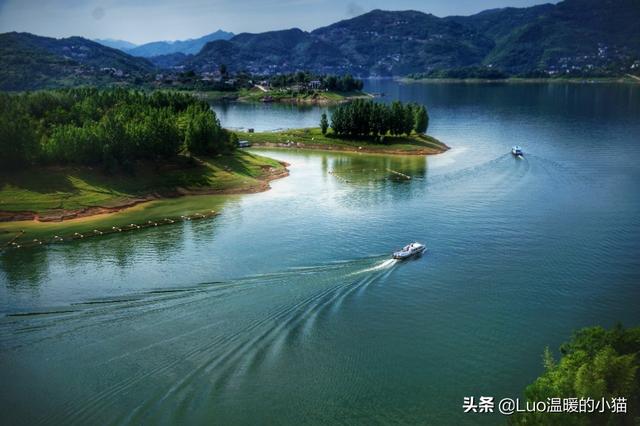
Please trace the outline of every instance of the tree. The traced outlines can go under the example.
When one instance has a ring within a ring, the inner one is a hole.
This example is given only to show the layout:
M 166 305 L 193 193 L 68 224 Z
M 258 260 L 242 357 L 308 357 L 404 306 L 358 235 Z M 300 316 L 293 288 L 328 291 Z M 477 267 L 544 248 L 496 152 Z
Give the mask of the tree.
M 228 72 L 226 64 L 222 63 L 221 63 L 218 68 L 219 72 L 221 76 L 226 77 L 226 76 Z
M 640 414 L 640 376 L 638 372 L 640 365 L 640 327 L 625 329 L 619 325 L 611 330 L 606 330 L 601 327 L 586 328 L 578 331 L 569 342 L 561 346 L 562 357 L 559 362 L 555 362 L 547 348 L 543 357 L 545 372 L 532 384 L 526 388 L 525 395 L 528 401 L 548 401 L 548 398 L 591 398 L 596 401 L 604 400 L 611 404 L 612 398 L 627 397 L 627 414 L 622 417 L 606 409 L 603 413 L 594 412 L 572 413 L 535 412 L 519 413 L 511 418 L 512 424 L 569 425 L 618 424 L 633 424 L 638 422 Z
M 428 128 L 429 122 L 429 118 L 427 110 L 425 106 L 421 105 L 416 109 L 414 110 L 415 118 L 415 125 L 414 129 L 416 133 L 421 134 L 426 134 Z
M 177 93 L 157 92 L 147 94 L 136 90 L 83 88 L 30 93 L 19 95 L 0 94 L 0 166 L 5 168 L 26 166 L 32 164 L 58 164 L 103 165 L 106 170 L 114 171 L 118 168 L 132 171 L 138 160 L 174 159 L 183 149 L 206 154 L 228 153 L 234 148 L 231 135 L 223 129 L 207 103 L 189 95 Z
M 307 79 L 307 77 L 306 73 L 302 71 L 298 71 L 296 74 L 296 75 L 295 79 L 297 83 L 305 83 Z
M 326 135 L 328 128 L 328 122 L 326 113 L 322 113 L 320 123 L 321 130 L 323 135 Z
M 3 94 L 0 100 L 0 166 L 3 168 L 16 168 L 28 165 L 36 159 L 39 154 L 39 146 L 37 136 L 35 130 L 35 124 L 26 113 L 25 109 L 21 105 L 12 104 L 9 97 Z
M 391 106 L 391 117 L 390 130 L 391 134 L 396 136 L 400 135 L 404 132 L 404 128 L 405 112 L 402 103 L 398 101 L 394 101 Z
M 397 136 L 405 134 L 409 136 L 416 127 L 416 120 L 420 107 L 415 104 L 404 105 L 397 101 L 390 106 L 368 100 L 358 99 L 350 103 L 340 105 L 332 113 L 331 126 L 336 136 L 347 135 L 355 137 L 368 137 L 379 138 L 384 136 L 388 133 Z
M 400 132 L 409 136 L 413 130 L 415 126 L 415 115 L 414 111 L 417 107 L 417 105 L 411 103 L 404 106 L 402 125 L 402 132 Z

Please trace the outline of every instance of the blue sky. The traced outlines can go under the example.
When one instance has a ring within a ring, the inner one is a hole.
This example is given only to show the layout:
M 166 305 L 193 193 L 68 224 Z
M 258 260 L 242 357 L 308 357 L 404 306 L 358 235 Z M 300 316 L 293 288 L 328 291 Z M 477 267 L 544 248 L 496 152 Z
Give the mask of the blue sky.
M 25 31 L 47 36 L 62 37 L 77 35 L 89 38 L 116 38 L 138 43 L 160 40 L 169 40 L 193 38 L 221 29 L 234 32 L 258 32 L 296 27 L 310 30 L 375 9 L 396 10 L 414 9 L 440 16 L 472 14 L 489 8 L 513 6 L 522 7 L 555 1 L 521 0 L 398 0 L 391 1 L 327 0 L 121 0 L 0 0 L 0 32 Z

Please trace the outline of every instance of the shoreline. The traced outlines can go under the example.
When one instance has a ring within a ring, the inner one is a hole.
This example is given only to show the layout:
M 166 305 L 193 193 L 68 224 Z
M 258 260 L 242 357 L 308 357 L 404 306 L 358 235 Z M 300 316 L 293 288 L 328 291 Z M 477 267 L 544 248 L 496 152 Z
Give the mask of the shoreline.
M 37 223 L 61 223 L 101 217 L 125 211 L 134 207 L 143 205 L 153 201 L 171 200 L 186 196 L 213 195 L 238 195 L 260 193 L 270 189 L 269 182 L 289 176 L 289 163 L 278 161 L 283 167 L 281 170 L 271 169 L 264 175 L 260 177 L 258 185 L 241 188 L 215 189 L 177 188 L 173 193 L 157 194 L 150 194 L 126 200 L 111 206 L 90 206 L 80 209 L 63 210 L 58 213 L 45 214 L 31 211 L 12 211 L 0 210 L 0 223 L 32 222 Z
M 492 79 L 470 78 L 461 79 L 451 78 L 424 78 L 414 79 L 407 77 L 394 78 L 394 80 L 404 84 L 418 83 L 435 84 L 441 83 L 454 84 L 539 84 L 543 83 L 552 84 L 640 84 L 640 77 L 628 75 L 630 76 L 612 77 L 597 77 L 589 78 L 585 77 L 557 78 L 525 78 L 513 77 L 501 79 Z
M 408 151 L 397 149 L 376 150 L 368 147 L 354 147 L 334 145 L 329 146 L 320 144 L 310 144 L 300 143 L 288 145 L 281 143 L 262 142 L 257 142 L 250 148 L 260 149 L 305 150 L 332 152 L 342 152 L 359 154 L 383 155 L 406 156 L 428 156 L 442 154 L 452 148 L 444 144 L 444 148 L 440 152 L 427 148 Z
M 451 147 L 431 136 L 413 134 L 409 136 L 386 136 L 388 143 L 377 143 L 366 140 L 342 138 L 335 137 L 330 134 L 322 135 L 319 128 L 303 128 L 301 129 L 291 129 L 274 132 L 259 132 L 255 133 L 241 132 L 236 132 L 240 139 L 244 139 L 250 142 L 252 148 L 261 149 L 290 149 L 313 150 L 331 152 L 340 152 L 361 153 L 381 155 L 402 155 L 423 156 L 436 155 L 448 151 Z

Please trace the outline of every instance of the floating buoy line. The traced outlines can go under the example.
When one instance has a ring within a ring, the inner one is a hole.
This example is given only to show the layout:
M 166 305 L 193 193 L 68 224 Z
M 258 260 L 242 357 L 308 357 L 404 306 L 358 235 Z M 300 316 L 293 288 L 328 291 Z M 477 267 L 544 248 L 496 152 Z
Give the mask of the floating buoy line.
M 411 180 L 412 178 L 411 176 L 389 168 L 384 169 L 390 173 L 403 179 L 407 180 Z M 350 181 L 344 177 L 335 172 L 335 171 L 332 170 L 327 173 L 333 176 L 337 179 L 342 181 L 346 183 L 350 183 Z M 357 171 L 350 171 L 351 173 L 356 172 L 360 172 L 360 170 L 355 170 Z M 361 172 L 363 172 L 367 171 L 367 169 L 362 169 Z M 379 170 L 377 169 L 371 169 L 376 172 Z
M 391 173 L 397 176 L 399 176 L 407 180 L 411 180 L 411 176 L 405 174 L 391 169 L 389 168 L 386 169 L 386 170 Z
M 127 225 L 119 226 L 113 226 L 109 228 L 101 229 L 93 229 L 92 231 L 78 232 L 67 235 L 56 235 L 47 239 L 39 239 L 35 238 L 28 241 L 21 241 L 20 238 L 28 234 L 22 229 L 12 240 L 5 244 L 5 248 L 14 249 L 36 246 L 46 244 L 54 244 L 102 236 L 122 232 L 128 232 L 153 227 L 168 225 L 180 222 L 205 219 L 213 217 L 218 214 L 215 210 L 204 213 L 197 213 L 190 215 L 182 215 L 178 217 L 170 217 L 154 221 L 150 220 L 141 224 L 131 223 Z

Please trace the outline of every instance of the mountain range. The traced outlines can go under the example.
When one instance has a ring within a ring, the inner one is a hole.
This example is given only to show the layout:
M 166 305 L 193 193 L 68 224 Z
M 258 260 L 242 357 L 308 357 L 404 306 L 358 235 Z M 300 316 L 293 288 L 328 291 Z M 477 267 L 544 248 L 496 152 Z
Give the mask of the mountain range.
M 467 67 L 492 67 L 513 75 L 531 73 L 536 71 L 561 72 L 565 70 L 597 68 L 640 58 L 640 0 L 565 0 L 555 5 L 547 4 L 526 8 L 508 8 L 488 10 L 472 16 L 457 16 L 441 18 L 417 11 L 402 11 L 394 12 L 377 10 L 309 32 L 293 29 L 255 34 L 240 34 L 228 40 L 210 42 L 195 56 L 185 59 L 185 66 L 198 71 L 210 70 L 222 62 L 231 70 L 246 69 L 253 72 L 294 71 L 298 69 L 335 73 L 350 72 L 359 75 L 395 76 Z
M 81 84 L 94 84 L 101 81 L 109 82 L 115 74 L 135 78 L 142 78 L 155 70 L 153 64 L 146 59 L 131 56 L 119 50 L 104 46 L 96 42 L 80 37 L 72 37 L 59 39 L 37 36 L 32 34 L 11 32 L 0 35 L 0 90 L 23 90 L 76 85 Z
M 470 16 L 439 17 L 418 11 L 388 11 L 376 10 L 309 32 L 294 28 L 255 34 L 245 33 L 234 35 L 220 30 L 198 39 L 172 42 L 157 42 L 131 47 L 118 40 L 100 40 L 118 49 L 79 37 L 56 39 L 24 33 L 0 33 L 0 89 L 11 90 L 73 84 L 99 77 L 101 82 L 112 74 L 148 79 L 162 69 L 192 70 L 197 73 L 216 71 L 222 63 L 231 71 L 248 71 L 261 74 L 307 70 L 319 73 L 350 74 L 361 76 L 403 76 L 411 74 L 428 75 L 439 72 L 472 68 L 494 69 L 509 75 L 552 75 L 570 73 L 585 75 L 622 75 L 640 67 L 640 0 L 565 0 L 555 4 L 545 4 L 533 7 L 492 9 Z
M 120 50 L 125 52 L 138 46 L 133 43 L 123 40 L 108 38 L 106 39 L 92 39 L 96 42 L 105 46 Z
M 106 46 L 121 50 L 133 56 L 145 57 L 147 58 L 155 56 L 166 55 L 177 53 L 181 53 L 186 55 L 198 53 L 207 42 L 218 40 L 230 40 L 235 34 L 221 30 L 218 30 L 214 32 L 198 38 L 193 39 L 170 41 L 159 41 L 138 45 L 123 40 L 107 39 L 96 39 L 95 41 Z

